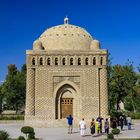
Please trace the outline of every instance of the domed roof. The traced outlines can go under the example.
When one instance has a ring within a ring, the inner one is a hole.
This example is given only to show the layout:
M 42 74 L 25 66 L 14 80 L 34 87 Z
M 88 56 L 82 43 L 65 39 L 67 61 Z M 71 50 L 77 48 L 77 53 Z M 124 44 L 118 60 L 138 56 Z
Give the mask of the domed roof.
M 65 18 L 64 20 L 64 24 L 62 25 L 55 26 L 48 29 L 40 36 L 38 40 L 37 39 L 33 45 L 33 50 L 39 50 L 36 48 L 42 48 L 46 50 L 89 50 L 91 45 L 91 43 L 93 40 L 92 36 L 84 29 L 80 27 L 74 25 L 68 24 L 68 18 Z M 38 42 L 40 43 L 35 43 Z

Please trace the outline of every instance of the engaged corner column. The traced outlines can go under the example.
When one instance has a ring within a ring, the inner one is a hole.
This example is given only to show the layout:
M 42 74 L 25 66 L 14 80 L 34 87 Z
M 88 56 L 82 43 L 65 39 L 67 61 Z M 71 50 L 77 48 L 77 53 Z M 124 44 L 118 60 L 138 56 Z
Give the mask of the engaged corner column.
M 100 107 L 101 111 L 100 109 L 101 115 L 102 116 L 107 116 L 108 114 L 108 91 L 107 76 L 107 71 L 106 67 L 101 69 L 100 70 Z
M 26 102 L 25 115 L 28 116 L 34 116 L 35 114 L 35 68 L 28 68 L 27 71 L 27 78 L 26 83 L 27 81 L 26 86 Z

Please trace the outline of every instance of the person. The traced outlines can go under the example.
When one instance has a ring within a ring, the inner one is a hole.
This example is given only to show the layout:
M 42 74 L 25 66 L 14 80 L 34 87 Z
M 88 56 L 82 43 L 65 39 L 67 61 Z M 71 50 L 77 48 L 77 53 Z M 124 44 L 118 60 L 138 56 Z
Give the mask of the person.
M 93 117 L 92 119 L 90 127 L 91 132 L 92 136 L 95 132 L 95 122 Z
M 126 117 L 128 128 L 128 130 L 131 130 L 131 126 L 132 122 L 131 117 L 128 115 L 127 119 Z
M 96 118 L 96 125 L 95 123 L 96 127 L 97 134 L 99 134 L 100 130 L 100 124 L 98 120 Z
M 112 128 L 117 128 L 117 122 L 115 118 L 113 118 L 112 123 Z
M 73 118 L 70 114 L 67 118 L 68 122 L 68 134 L 72 133 L 73 125 Z
M 108 135 L 109 131 L 109 123 L 108 118 L 106 118 L 104 126 L 105 130 L 105 134 L 106 132 Z
M 123 130 L 124 120 L 123 116 L 120 116 L 119 121 L 119 125 L 120 123 L 121 130 Z
M 79 127 L 81 136 L 85 136 L 86 124 L 84 120 L 84 119 L 83 117 L 79 124 Z
M 102 121 L 103 119 L 100 115 L 97 119 L 100 124 L 100 133 L 102 133 Z

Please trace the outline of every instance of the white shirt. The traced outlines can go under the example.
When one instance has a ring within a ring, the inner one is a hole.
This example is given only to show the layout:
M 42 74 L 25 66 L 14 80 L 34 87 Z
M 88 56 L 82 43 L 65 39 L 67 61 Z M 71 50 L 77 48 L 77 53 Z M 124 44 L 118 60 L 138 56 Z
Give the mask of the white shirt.
M 85 121 L 81 120 L 79 124 L 79 125 L 81 129 L 86 128 L 86 124 Z
M 127 117 L 127 123 L 131 123 L 132 122 L 131 117 Z

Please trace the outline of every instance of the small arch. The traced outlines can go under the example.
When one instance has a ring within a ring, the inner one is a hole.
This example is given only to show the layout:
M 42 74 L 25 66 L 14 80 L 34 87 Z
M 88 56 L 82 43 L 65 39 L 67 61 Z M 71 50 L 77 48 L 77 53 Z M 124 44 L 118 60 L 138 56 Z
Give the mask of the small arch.
M 85 60 L 85 65 L 88 65 L 88 62 L 89 60 L 87 56 Z
M 50 65 L 50 58 L 47 58 L 47 65 Z
M 96 57 L 94 57 L 93 60 L 93 65 L 96 65 Z
M 78 65 L 81 65 L 81 58 L 78 58 Z
M 66 59 L 64 57 L 62 60 L 62 65 L 66 65 Z
M 55 65 L 58 65 L 58 58 L 55 58 Z
M 33 56 L 32 61 L 32 65 L 35 65 L 35 58 Z
M 42 65 L 43 65 L 43 58 L 41 57 L 39 61 L 39 64 Z
M 101 57 L 100 60 L 100 65 L 103 65 L 103 57 Z
M 70 58 L 70 65 L 73 65 L 73 58 Z

